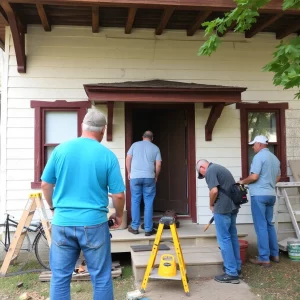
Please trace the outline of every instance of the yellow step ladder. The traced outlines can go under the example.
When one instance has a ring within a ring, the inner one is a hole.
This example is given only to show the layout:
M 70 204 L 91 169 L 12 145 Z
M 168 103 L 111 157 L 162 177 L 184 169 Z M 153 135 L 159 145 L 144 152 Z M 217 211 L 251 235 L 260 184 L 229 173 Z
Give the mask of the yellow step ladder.
M 0 276 L 5 276 L 9 267 L 10 263 L 18 257 L 20 250 L 24 241 L 25 236 L 32 220 L 34 214 L 36 210 L 38 210 L 43 227 L 49 247 L 50 247 L 51 243 L 51 235 L 50 231 L 51 227 L 49 220 L 48 220 L 41 193 L 32 193 L 30 195 L 22 215 L 12 239 L 11 243 L 0 270 Z
M 183 287 L 185 292 L 187 296 L 190 296 L 187 274 L 186 273 L 186 268 L 184 260 L 182 253 L 181 245 L 180 244 L 176 227 L 175 218 L 172 216 L 163 216 L 160 220 L 154 243 L 152 249 L 150 257 L 144 276 L 141 287 L 141 292 L 144 293 L 146 289 L 149 278 L 160 279 L 182 280 Z M 155 263 L 156 258 L 164 227 L 164 225 L 170 226 L 171 233 L 179 267 L 180 271 L 180 274 L 173 276 L 167 277 L 169 276 L 161 276 L 158 268 L 153 268 Z

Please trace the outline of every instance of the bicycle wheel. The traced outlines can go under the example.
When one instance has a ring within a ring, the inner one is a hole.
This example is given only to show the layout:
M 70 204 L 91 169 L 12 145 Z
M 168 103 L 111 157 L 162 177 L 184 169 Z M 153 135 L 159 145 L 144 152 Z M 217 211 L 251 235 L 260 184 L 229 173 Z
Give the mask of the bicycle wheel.
M 13 237 L 17 227 L 16 225 L 12 224 L 9 225 L 9 236 L 5 237 L 6 233 L 6 224 L 0 224 L 0 263 L 2 264 L 3 261 L 9 248 L 11 242 L 13 241 Z M 31 252 L 31 244 L 30 239 L 28 235 L 28 233 L 26 233 L 24 237 L 24 239 L 23 243 L 20 248 L 19 254 L 17 258 L 14 262 L 14 264 L 18 263 L 19 264 L 26 263 L 28 260 L 29 253 Z
M 35 242 L 35 254 L 37 259 L 42 266 L 47 269 L 50 270 L 49 261 L 49 247 L 48 242 L 46 238 L 45 233 L 44 231 L 40 231 L 36 237 Z

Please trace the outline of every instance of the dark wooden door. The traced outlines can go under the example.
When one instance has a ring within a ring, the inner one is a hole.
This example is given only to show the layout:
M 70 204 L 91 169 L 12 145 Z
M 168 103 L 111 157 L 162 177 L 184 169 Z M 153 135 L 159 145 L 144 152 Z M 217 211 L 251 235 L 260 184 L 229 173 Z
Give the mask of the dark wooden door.
M 179 214 L 188 214 L 188 202 L 187 179 L 187 157 L 186 124 L 186 115 L 184 110 L 180 110 L 161 110 L 156 113 L 153 121 L 154 141 L 153 141 L 160 149 L 162 157 L 162 168 L 157 185 L 157 191 L 154 206 L 154 211 L 164 211 L 170 209 L 174 209 Z

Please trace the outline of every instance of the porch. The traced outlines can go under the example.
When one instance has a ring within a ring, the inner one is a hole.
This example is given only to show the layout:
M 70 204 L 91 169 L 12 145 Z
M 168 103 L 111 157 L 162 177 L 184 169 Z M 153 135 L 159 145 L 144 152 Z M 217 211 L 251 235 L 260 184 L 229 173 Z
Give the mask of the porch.
M 217 244 L 216 235 L 208 230 L 208 233 L 204 233 L 204 229 L 205 225 L 201 225 L 193 223 L 189 220 L 184 221 L 180 221 L 180 228 L 177 229 L 179 239 L 189 278 L 210 277 L 215 276 L 222 273 L 223 260 Z M 130 252 L 134 276 L 136 281 L 142 281 L 146 267 L 151 254 L 151 247 L 155 239 L 155 235 L 151 236 L 145 236 L 142 229 L 138 235 L 131 234 L 127 229 L 124 229 L 111 231 L 112 235 L 112 250 L 111 248 L 112 253 Z M 160 258 L 162 254 L 171 254 L 177 257 L 173 245 L 171 231 L 167 229 L 164 229 L 160 244 L 164 244 L 170 248 L 169 250 L 159 250 L 156 259 L 154 267 L 158 267 Z M 149 249 L 145 251 L 140 251 L 134 252 L 131 246 L 145 246 L 150 245 Z M 243 239 L 248 235 L 245 233 L 239 233 L 238 236 Z

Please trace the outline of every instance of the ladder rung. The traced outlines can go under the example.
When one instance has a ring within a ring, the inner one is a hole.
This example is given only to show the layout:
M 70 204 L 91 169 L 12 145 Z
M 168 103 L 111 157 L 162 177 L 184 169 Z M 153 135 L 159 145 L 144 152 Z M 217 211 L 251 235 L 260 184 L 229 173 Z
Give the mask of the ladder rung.
M 294 211 L 292 212 L 296 215 L 300 215 L 300 211 Z
M 295 230 L 293 229 L 281 229 L 283 230 L 278 230 L 278 233 L 284 233 L 295 232 Z

